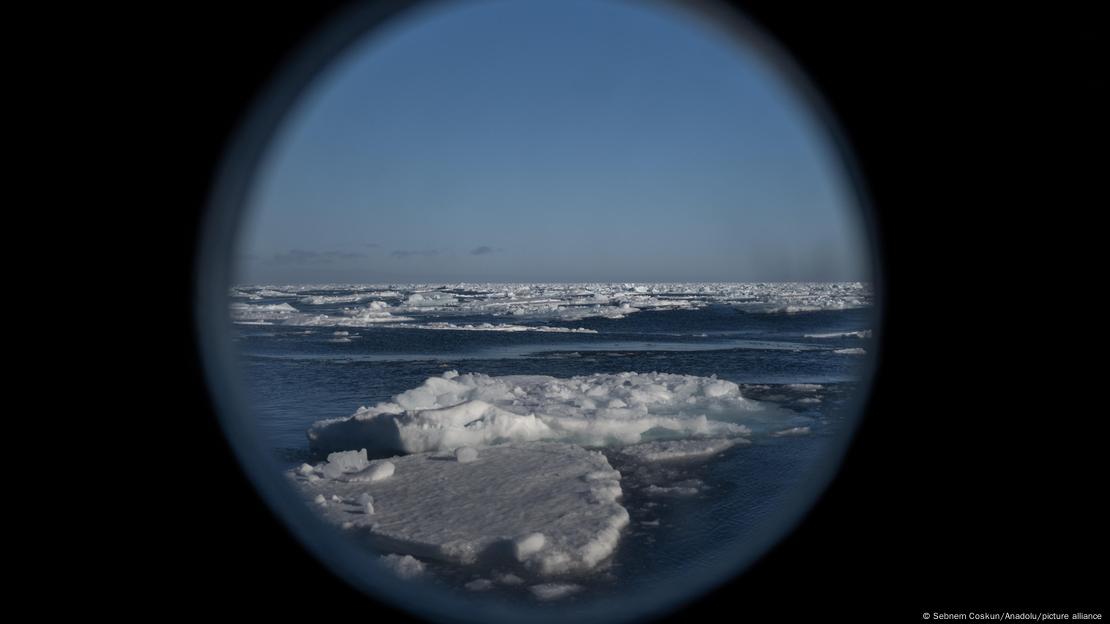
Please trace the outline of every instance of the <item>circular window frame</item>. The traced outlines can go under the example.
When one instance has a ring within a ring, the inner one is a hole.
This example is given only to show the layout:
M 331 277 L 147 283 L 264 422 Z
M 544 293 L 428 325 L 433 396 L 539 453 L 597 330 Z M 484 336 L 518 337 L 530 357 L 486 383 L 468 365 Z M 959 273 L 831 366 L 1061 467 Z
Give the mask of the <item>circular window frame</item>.
M 682 578 L 660 591 L 637 595 L 634 601 L 610 597 L 582 604 L 549 604 L 540 609 L 526 609 L 453 594 L 394 577 L 384 566 L 371 563 L 366 553 L 351 547 L 350 539 L 322 521 L 289 484 L 254 423 L 242 392 L 241 373 L 227 310 L 235 247 L 253 180 L 276 135 L 314 81 L 355 46 L 395 20 L 409 18 L 422 9 L 436 9 L 445 2 L 412 0 L 359 4 L 337 14 L 315 33 L 310 33 L 269 84 L 261 90 L 227 145 L 204 211 L 195 261 L 194 308 L 196 339 L 214 411 L 242 470 L 276 517 L 303 546 L 337 576 L 378 601 L 428 619 L 442 621 L 560 621 L 570 618 L 586 622 L 613 622 L 648 619 L 668 614 L 734 580 L 795 530 L 835 478 L 865 414 L 881 354 L 885 293 L 874 208 L 852 149 L 830 108 L 787 49 L 734 7 L 713 3 L 684 4 L 670 0 L 666 2 L 725 30 L 778 76 L 821 132 L 833 160 L 841 166 L 845 184 L 859 210 L 859 224 L 868 249 L 873 296 L 874 344 L 862 366 L 859 389 L 842 409 L 848 420 L 810 471 L 811 475 L 776 512 L 780 522 L 766 522 L 742 547 L 732 546 L 732 555 L 695 578 Z

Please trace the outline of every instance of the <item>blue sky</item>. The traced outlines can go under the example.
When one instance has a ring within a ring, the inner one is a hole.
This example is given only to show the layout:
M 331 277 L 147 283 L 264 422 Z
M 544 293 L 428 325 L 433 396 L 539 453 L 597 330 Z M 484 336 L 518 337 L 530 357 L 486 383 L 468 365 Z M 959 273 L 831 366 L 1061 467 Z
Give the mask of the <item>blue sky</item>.
M 793 88 L 750 46 L 674 5 L 613 0 L 482 0 L 440 4 L 407 16 L 354 46 L 314 81 L 275 136 L 253 184 L 238 250 L 238 282 L 552 281 L 739 281 L 867 279 L 867 254 L 854 195 L 826 134 Z

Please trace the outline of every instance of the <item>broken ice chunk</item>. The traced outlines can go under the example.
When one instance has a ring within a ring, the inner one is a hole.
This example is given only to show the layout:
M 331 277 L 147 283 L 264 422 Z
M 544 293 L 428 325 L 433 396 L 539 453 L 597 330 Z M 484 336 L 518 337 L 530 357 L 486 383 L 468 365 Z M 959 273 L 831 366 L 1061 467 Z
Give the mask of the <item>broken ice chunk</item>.
M 543 549 L 546 541 L 545 537 L 543 533 L 535 532 L 521 537 L 514 541 L 514 555 L 518 561 L 523 561 L 531 555 Z
M 384 480 L 390 478 L 395 473 L 395 465 L 391 462 L 385 461 L 373 464 L 364 470 L 347 477 L 347 481 L 354 482 L 375 482 Z
M 321 471 L 327 478 L 334 479 L 339 477 L 344 474 L 358 472 L 366 468 L 369 464 L 365 448 L 358 451 L 350 451 L 336 452 L 332 453 L 327 456 L 327 463 L 322 466 Z
M 425 570 L 425 565 L 420 561 L 409 555 L 404 555 L 390 554 L 379 558 L 385 565 L 401 578 L 407 580 L 415 578 L 422 575 Z
M 465 588 L 471 591 L 485 591 L 490 589 L 493 587 L 493 583 L 489 579 L 479 578 L 469 582 L 464 585 Z
M 793 427 L 791 428 L 773 432 L 772 435 L 776 437 L 806 435 L 812 432 L 810 427 Z
M 559 599 L 576 593 L 583 588 L 579 585 L 568 583 L 543 583 L 545 584 L 532 585 L 529 589 L 538 600 L 545 601 Z

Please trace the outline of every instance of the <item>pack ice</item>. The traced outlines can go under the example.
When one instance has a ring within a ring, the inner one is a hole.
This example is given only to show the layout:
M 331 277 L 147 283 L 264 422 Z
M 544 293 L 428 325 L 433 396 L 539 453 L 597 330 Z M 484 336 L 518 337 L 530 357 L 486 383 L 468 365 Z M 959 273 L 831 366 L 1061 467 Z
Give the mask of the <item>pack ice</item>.
M 307 431 L 312 448 L 329 453 L 328 461 L 289 473 L 328 521 L 354 532 L 382 551 L 395 554 L 387 563 L 403 578 L 416 578 L 423 560 L 438 560 L 521 574 L 535 583 L 529 589 L 538 600 L 551 600 L 573 594 L 577 587 L 564 577 L 598 568 L 611 555 L 630 516 L 621 503 L 621 476 L 602 453 L 584 447 L 622 446 L 622 455 L 639 462 L 631 484 L 651 481 L 644 491 L 648 496 L 688 496 L 700 493 L 702 483 L 690 479 L 665 486 L 656 485 L 653 476 L 670 474 L 676 462 L 704 459 L 744 442 L 753 430 L 786 427 L 794 422 L 778 408 L 742 397 L 737 384 L 713 377 L 631 372 L 559 378 L 547 376 L 492 376 L 448 371 L 372 407 L 363 407 L 350 417 L 317 422 Z
M 324 452 L 365 448 L 373 455 L 449 451 L 462 446 L 479 447 L 502 443 L 545 440 L 569 442 L 589 446 L 629 445 L 655 438 L 730 437 L 748 435 L 752 429 L 735 421 L 770 415 L 767 405 L 741 397 L 737 384 L 717 378 L 657 373 L 596 374 L 563 379 L 546 376 L 492 376 L 449 371 L 372 407 L 363 407 L 350 417 L 317 421 L 307 432 L 311 448 Z
M 370 462 L 364 450 L 333 453 L 326 462 L 289 473 L 330 522 L 364 534 L 380 549 L 403 556 L 468 564 L 478 563 L 545 577 L 593 569 L 613 552 L 630 516 L 617 501 L 621 495 L 620 476 L 601 453 L 566 443 L 542 442 L 507 444 L 453 454 L 422 453 Z
M 550 321 L 576 321 L 589 318 L 619 319 L 646 310 L 690 310 L 712 305 L 728 305 L 754 313 L 791 313 L 870 306 L 872 297 L 870 284 L 856 282 L 839 283 L 680 283 L 476 284 L 472 283 L 385 285 L 330 284 L 269 286 L 238 286 L 231 290 L 231 298 L 265 302 L 251 305 L 238 300 L 230 305 L 233 321 L 244 324 L 401 328 L 402 321 L 423 320 L 453 315 L 507 317 L 535 323 Z M 544 325 L 456 325 L 441 321 L 412 324 L 409 328 L 484 331 L 535 331 Z M 314 313 L 312 307 L 348 303 L 356 305 L 331 314 Z M 294 301 L 306 310 L 290 305 Z M 315 293 L 302 296 L 303 291 Z M 562 328 L 546 331 L 566 331 Z

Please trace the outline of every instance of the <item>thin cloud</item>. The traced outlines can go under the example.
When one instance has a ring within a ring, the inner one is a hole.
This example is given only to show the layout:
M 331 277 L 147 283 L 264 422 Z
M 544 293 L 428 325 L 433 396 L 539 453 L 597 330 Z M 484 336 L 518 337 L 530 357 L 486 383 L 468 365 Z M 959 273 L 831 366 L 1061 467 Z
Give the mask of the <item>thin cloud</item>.
M 390 253 L 391 257 L 404 258 L 419 256 L 427 257 L 439 255 L 439 250 L 395 250 Z
M 293 249 L 288 251 L 275 254 L 272 259 L 272 263 L 289 265 L 324 264 L 331 263 L 337 260 L 348 260 L 366 258 L 366 254 L 355 252 L 329 251 L 317 251 L 297 249 Z
M 470 255 L 485 255 L 503 251 L 499 248 L 495 248 L 488 246 L 483 245 L 475 248 L 470 251 Z

